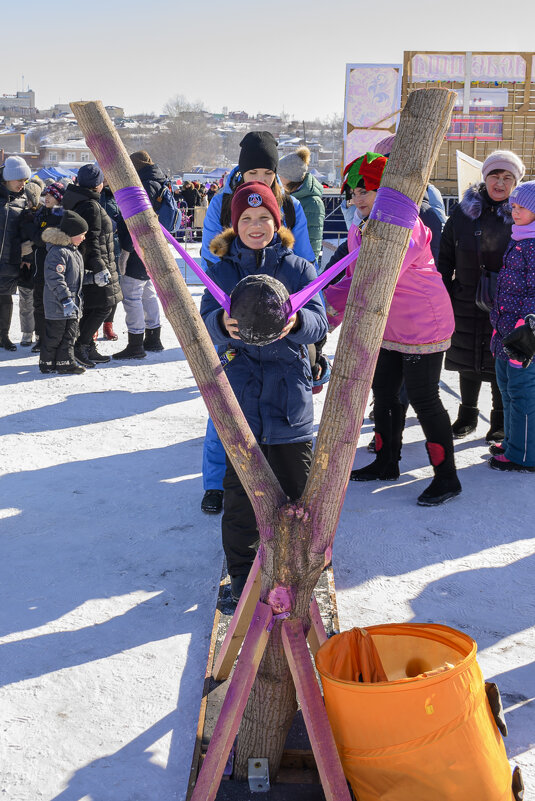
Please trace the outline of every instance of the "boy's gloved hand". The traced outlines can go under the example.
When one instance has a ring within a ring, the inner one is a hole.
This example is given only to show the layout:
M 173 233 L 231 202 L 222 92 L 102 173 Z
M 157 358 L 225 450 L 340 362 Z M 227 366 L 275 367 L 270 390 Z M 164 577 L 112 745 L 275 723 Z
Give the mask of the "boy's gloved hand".
M 509 358 L 513 360 L 521 363 L 523 368 L 527 368 L 530 364 L 535 353 L 535 315 L 531 314 L 526 316 L 524 324 L 517 327 L 503 340 L 504 349 Z
M 65 317 L 70 317 L 74 312 L 78 313 L 79 309 L 77 305 L 76 305 L 71 297 L 62 301 L 63 308 L 63 312 Z
M 99 272 L 94 274 L 94 282 L 97 286 L 101 287 L 105 286 L 110 283 L 111 275 L 109 271 L 106 267 L 105 269 Z

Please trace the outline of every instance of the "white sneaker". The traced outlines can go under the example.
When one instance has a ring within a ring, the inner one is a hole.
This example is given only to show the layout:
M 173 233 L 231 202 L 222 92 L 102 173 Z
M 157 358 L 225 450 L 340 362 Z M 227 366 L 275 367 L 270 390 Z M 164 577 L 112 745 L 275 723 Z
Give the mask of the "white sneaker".
M 32 344 L 33 338 L 33 333 L 22 333 L 21 342 L 20 344 L 23 346 L 28 346 Z

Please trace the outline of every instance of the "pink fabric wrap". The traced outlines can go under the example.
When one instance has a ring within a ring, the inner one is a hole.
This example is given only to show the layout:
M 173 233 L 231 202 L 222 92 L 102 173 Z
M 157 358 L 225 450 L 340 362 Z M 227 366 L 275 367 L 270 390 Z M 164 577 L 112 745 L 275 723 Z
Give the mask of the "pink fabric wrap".
M 450 337 L 454 329 L 454 320 L 451 302 L 440 275 L 435 266 L 430 246 L 431 232 L 418 217 L 412 233 L 411 242 L 403 262 L 393 298 L 384 334 L 383 343 L 395 351 L 398 344 L 401 351 L 404 346 L 424 345 L 443 342 Z M 324 295 L 327 315 L 331 328 L 338 326 L 342 321 L 356 261 L 346 269 L 344 277 L 337 283 L 325 288 Z M 348 248 L 360 247 L 362 236 L 360 230 L 355 229 L 355 243 L 351 243 L 348 236 Z

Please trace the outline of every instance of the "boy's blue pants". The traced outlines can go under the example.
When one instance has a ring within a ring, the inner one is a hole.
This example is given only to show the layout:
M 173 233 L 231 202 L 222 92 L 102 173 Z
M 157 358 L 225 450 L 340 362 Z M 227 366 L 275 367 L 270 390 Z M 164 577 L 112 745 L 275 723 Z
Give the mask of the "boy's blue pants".
M 223 490 L 223 479 L 226 469 L 226 453 L 211 419 L 209 417 L 203 447 L 202 469 L 203 475 L 203 485 L 204 491 L 211 489 Z

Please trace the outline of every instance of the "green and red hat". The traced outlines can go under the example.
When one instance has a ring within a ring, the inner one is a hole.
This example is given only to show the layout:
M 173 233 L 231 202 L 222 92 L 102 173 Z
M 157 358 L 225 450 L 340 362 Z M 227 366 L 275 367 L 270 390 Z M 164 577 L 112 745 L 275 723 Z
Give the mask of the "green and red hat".
M 364 188 L 368 191 L 374 191 L 378 189 L 381 183 L 382 175 L 388 159 L 384 156 L 380 154 L 372 152 L 367 152 L 347 165 L 344 171 L 344 180 L 341 189 L 342 194 L 348 189 L 354 189 L 358 187 Z

